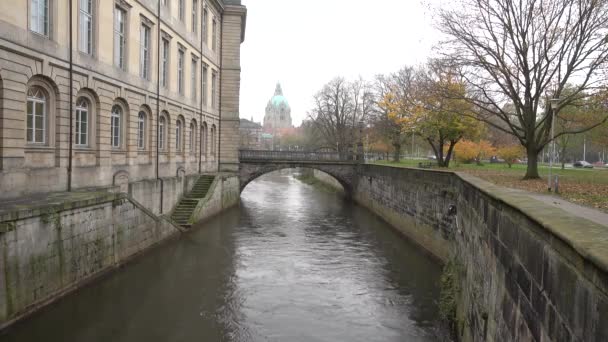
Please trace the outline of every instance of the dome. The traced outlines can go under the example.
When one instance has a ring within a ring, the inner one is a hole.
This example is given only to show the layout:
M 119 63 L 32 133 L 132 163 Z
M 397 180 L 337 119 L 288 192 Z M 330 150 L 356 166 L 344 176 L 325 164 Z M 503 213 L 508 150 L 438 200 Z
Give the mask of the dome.
M 283 95 L 282 89 L 280 84 L 278 82 L 275 91 L 274 95 L 271 99 L 269 103 L 276 107 L 282 106 L 280 105 L 283 104 L 287 107 L 289 107 L 288 101 L 287 100 Z
M 277 83 L 273 97 L 270 99 L 266 108 L 266 114 L 264 118 L 264 125 L 265 129 L 279 129 L 292 127 L 291 109 L 287 100 L 284 96 L 280 83 Z

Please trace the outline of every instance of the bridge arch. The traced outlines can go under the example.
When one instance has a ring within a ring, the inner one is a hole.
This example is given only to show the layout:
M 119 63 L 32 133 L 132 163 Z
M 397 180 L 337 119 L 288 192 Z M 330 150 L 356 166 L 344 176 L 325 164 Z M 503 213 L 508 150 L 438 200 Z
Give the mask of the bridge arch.
M 265 163 L 241 162 L 239 174 L 240 186 L 241 193 L 249 183 L 258 178 L 266 174 L 276 171 L 286 169 L 305 168 L 317 170 L 326 173 L 338 181 L 343 187 L 345 195 L 348 196 L 352 195 L 353 183 L 354 165 L 350 164 L 316 163 L 298 163 L 276 162 Z

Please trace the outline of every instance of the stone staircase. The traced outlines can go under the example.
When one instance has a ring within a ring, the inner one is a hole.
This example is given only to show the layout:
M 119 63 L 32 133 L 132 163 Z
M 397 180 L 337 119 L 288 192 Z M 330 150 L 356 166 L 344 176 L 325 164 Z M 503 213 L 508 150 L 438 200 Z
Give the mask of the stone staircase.
M 171 218 L 173 221 L 183 227 L 189 228 L 190 226 L 189 221 L 200 200 L 206 196 L 209 189 L 214 180 L 215 176 L 208 175 L 204 175 L 199 178 L 190 192 L 182 198 L 172 213 Z

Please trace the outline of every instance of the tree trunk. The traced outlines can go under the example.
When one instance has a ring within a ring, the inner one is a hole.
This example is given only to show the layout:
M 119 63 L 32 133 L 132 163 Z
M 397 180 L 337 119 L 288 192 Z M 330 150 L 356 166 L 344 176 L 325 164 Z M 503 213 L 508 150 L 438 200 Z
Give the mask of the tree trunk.
M 395 143 L 393 143 L 394 151 L 393 161 L 397 163 L 400 161 L 401 144 Z
M 535 146 L 526 146 L 527 152 L 527 156 L 528 160 L 526 173 L 524 177 L 524 179 L 539 179 L 540 177 L 538 171 L 538 151 L 537 151 Z
M 450 141 L 450 145 L 449 145 L 447 154 L 444 161 L 444 167 L 449 167 L 449 164 L 451 160 L 453 154 L 454 148 L 458 141 Z

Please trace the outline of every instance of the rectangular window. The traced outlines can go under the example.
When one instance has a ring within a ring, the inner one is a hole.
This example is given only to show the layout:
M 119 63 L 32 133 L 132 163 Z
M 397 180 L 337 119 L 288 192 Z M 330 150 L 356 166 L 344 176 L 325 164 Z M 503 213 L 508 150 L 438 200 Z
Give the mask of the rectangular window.
M 203 11 L 202 22 L 202 33 L 203 41 L 205 45 L 208 44 L 208 11 L 206 7 Z
M 111 115 L 111 147 L 116 148 L 120 147 L 120 113 L 113 111 Z
M 217 80 L 217 73 L 212 71 L 211 95 L 211 102 L 212 108 L 216 108 L 217 102 L 216 104 L 216 100 Z
M 44 134 L 45 124 L 44 120 L 45 104 L 44 100 L 36 98 L 29 98 L 27 102 L 27 143 L 44 143 Z
M 183 91 L 184 81 L 183 77 L 184 67 L 184 51 L 180 49 L 179 51 L 178 49 L 178 71 L 177 69 L 178 77 L 178 93 L 183 95 Z
M 161 77 L 161 85 L 166 88 L 168 83 L 168 74 L 169 52 L 169 41 L 163 38 L 162 43 L 162 50 Z
M 158 139 L 159 149 L 164 150 L 164 141 L 165 119 L 163 118 L 161 118 L 159 124 L 159 132 L 158 130 L 159 137 Z
M 114 61 L 115 65 L 124 70 L 125 68 L 125 56 L 126 48 L 125 50 L 126 16 L 126 11 L 117 6 L 115 8 L 114 31 Z
M 141 24 L 140 37 L 140 76 L 145 79 L 149 79 L 150 69 L 150 65 L 149 67 L 150 61 L 150 29 L 148 26 Z
M 85 109 L 76 109 L 76 132 L 75 136 L 76 140 L 75 144 L 80 146 L 84 146 L 88 145 L 88 111 Z
M 214 17 L 212 24 L 212 33 L 211 31 L 212 39 L 212 50 L 215 51 L 216 51 L 217 47 L 217 22 L 215 18 Z
M 191 69 L 191 98 L 193 99 L 197 99 L 197 81 L 196 83 L 197 76 L 197 72 L 198 68 L 197 65 L 197 61 L 194 57 L 192 60 Z
M 31 6 L 30 10 L 31 14 L 30 21 L 30 28 L 32 31 L 42 35 L 49 36 L 49 0 L 31 0 Z
M 203 105 L 207 105 L 208 101 L 208 66 L 204 64 L 203 66 L 202 75 L 202 97 Z
M 79 11 L 80 15 L 79 27 L 80 51 L 87 54 L 93 54 L 92 39 L 93 41 L 93 0 L 80 0 L 80 7 Z
M 185 4 L 185 0 L 178 0 L 178 12 L 179 20 L 184 21 Z
M 145 114 L 144 114 L 140 112 L 139 116 L 138 117 L 138 136 L 137 134 L 138 148 L 140 149 L 144 149 L 145 147 Z
M 192 32 L 194 33 L 198 33 L 198 0 L 193 0 L 192 5 Z

